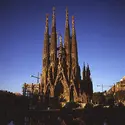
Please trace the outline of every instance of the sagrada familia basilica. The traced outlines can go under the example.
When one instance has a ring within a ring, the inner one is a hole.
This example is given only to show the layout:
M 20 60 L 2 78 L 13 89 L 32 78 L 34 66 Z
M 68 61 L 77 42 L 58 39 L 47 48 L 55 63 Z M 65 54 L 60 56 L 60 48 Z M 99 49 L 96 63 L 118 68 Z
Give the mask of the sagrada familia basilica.
M 59 46 L 57 46 L 58 38 L 56 27 L 56 19 L 55 8 L 53 8 L 52 18 L 51 31 L 51 35 L 49 32 L 49 18 L 47 14 L 46 17 L 45 25 L 44 40 L 43 44 L 44 43 L 42 59 L 42 72 L 40 78 L 40 83 L 35 85 L 35 83 L 32 91 L 35 91 L 35 88 L 38 89 L 40 94 L 47 95 L 52 98 L 57 97 L 60 99 L 64 99 L 67 102 L 71 101 L 71 100 L 76 102 L 80 101 L 83 102 L 87 102 L 91 100 L 93 92 L 93 88 L 92 81 L 90 75 L 91 75 L 89 65 L 85 66 L 85 64 L 84 63 L 82 74 L 82 79 L 81 77 L 81 73 L 79 64 L 78 60 L 78 56 L 77 43 L 75 25 L 75 20 L 73 15 L 72 18 L 72 34 L 70 34 L 69 18 L 68 13 L 68 9 L 66 9 L 65 29 L 64 38 L 64 42 L 61 35 L 59 35 Z M 33 84 L 24 84 L 27 85 L 27 89 L 28 91 L 28 87 L 32 89 Z

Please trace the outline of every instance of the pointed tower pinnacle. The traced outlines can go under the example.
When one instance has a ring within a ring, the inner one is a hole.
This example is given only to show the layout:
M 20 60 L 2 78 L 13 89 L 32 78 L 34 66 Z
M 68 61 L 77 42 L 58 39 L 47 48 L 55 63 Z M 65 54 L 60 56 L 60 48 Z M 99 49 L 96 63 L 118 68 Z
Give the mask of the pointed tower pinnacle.
M 43 67 L 47 66 L 48 65 L 48 61 L 49 57 L 48 58 L 49 54 L 49 32 L 48 19 L 48 14 L 46 14 L 45 28 L 44 37 L 44 42 L 43 55 Z
M 51 33 L 50 48 L 50 63 L 52 70 L 52 80 L 54 80 L 56 76 L 56 71 L 57 57 L 57 39 L 56 24 L 56 20 L 55 11 L 55 7 L 53 7 L 52 20 L 52 29 Z
M 46 14 L 46 18 L 45 27 L 45 33 L 48 33 L 49 29 L 48 22 L 48 18 L 49 14 Z
M 72 16 L 72 36 L 76 37 L 75 27 L 75 23 L 74 16 Z
M 84 61 L 83 70 L 83 80 L 85 80 L 86 74 L 85 62 Z
M 65 28 L 69 28 L 69 16 L 68 11 L 68 7 L 66 7 L 66 17 Z
M 71 63 L 69 62 L 71 57 L 70 58 L 71 48 L 70 34 L 69 21 L 68 12 L 68 8 L 66 8 L 66 14 L 65 27 L 65 33 L 64 40 L 64 44 L 66 51 L 66 58 L 67 62 L 68 62 Z
M 75 61 L 73 62 L 75 66 L 76 65 L 78 64 L 78 58 L 77 45 L 76 37 L 75 26 L 74 16 L 72 16 L 72 48 L 71 46 L 72 54 L 72 61 Z
M 53 7 L 52 11 L 53 9 L 52 18 L 52 27 L 55 27 L 56 26 L 56 22 L 55 19 L 56 21 L 55 12 L 55 7 Z
M 91 73 L 90 72 L 89 64 L 87 64 L 87 77 L 91 78 L 90 77 Z
M 71 44 L 70 33 L 69 20 L 68 8 L 66 6 L 66 11 L 65 24 L 65 30 L 64 43 L 65 50 L 66 60 L 67 70 L 66 68 L 67 76 L 67 80 L 70 80 L 71 74 Z
M 65 27 L 65 39 L 64 37 L 65 41 L 65 45 L 66 44 L 70 43 L 70 32 L 69 23 L 69 19 L 68 8 L 66 8 L 66 14 Z
M 66 53 L 69 53 L 70 49 L 69 46 L 70 48 L 70 33 L 69 22 L 68 9 L 67 7 L 66 10 L 66 14 L 65 27 L 65 33 L 64 44 L 66 48 Z
M 91 75 L 89 65 L 87 63 L 87 77 L 86 75 L 87 79 L 87 90 L 89 102 L 92 98 L 93 90 L 93 86 L 92 81 L 90 75 Z
M 51 48 L 51 52 L 50 52 L 50 55 L 52 55 L 52 52 L 54 54 L 52 58 L 54 59 L 53 61 L 57 61 L 55 59 L 56 58 L 56 47 L 57 47 L 57 33 L 56 33 L 56 16 L 55 16 L 55 7 L 53 7 L 53 14 L 52 14 L 52 31 L 51 31 L 51 43 L 50 44 L 51 44 L 51 47 L 50 48 Z M 51 61 L 52 61 L 52 60 Z
M 42 90 L 42 88 L 45 93 L 45 88 L 47 81 L 47 71 L 49 64 L 49 33 L 48 18 L 48 13 L 46 16 L 45 28 L 44 37 L 44 46 L 43 51 L 42 64 L 43 64 L 42 69 L 41 84 L 41 88 L 42 86 L 41 90 Z

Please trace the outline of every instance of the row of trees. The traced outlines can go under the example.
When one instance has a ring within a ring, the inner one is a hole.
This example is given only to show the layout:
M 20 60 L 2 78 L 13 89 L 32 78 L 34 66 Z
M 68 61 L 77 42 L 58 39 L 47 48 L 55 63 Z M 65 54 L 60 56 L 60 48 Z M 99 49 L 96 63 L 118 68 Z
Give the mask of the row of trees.
M 24 96 L 20 95 L 16 95 L 13 93 L 6 91 L 4 91 L 0 90 L 0 103 L 1 101 L 0 105 L 0 109 L 8 111 L 6 110 L 14 110 L 12 109 L 16 110 L 14 109 L 18 108 L 20 109 L 23 108 L 27 109 L 28 107 L 28 102 L 29 104 L 28 99 L 28 98 Z
M 15 95 L 15 94 L 11 92 L 5 91 L 0 90 L 0 122 L 2 125 L 7 124 L 12 120 L 14 119 L 18 119 L 22 116 L 20 115 L 26 114 L 27 110 L 28 110 L 29 100 L 27 97 L 20 95 Z
M 20 95 L 21 96 L 18 96 L 10 92 L 4 91 L 0 91 L 0 109 L 4 110 L 5 108 L 5 110 L 20 109 L 28 109 L 29 104 L 31 101 L 32 99 L 32 103 L 34 106 L 37 102 L 38 104 L 38 96 L 36 95 L 34 95 L 34 98 L 30 99 L 28 99 L 28 97 Z M 107 95 L 103 93 L 99 92 L 93 93 L 92 102 L 95 104 L 114 104 L 114 102 L 119 102 L 119 101 L 123 102 L 125 99 L 125 91 L 119 91 L 114 94 L 109 94 Z

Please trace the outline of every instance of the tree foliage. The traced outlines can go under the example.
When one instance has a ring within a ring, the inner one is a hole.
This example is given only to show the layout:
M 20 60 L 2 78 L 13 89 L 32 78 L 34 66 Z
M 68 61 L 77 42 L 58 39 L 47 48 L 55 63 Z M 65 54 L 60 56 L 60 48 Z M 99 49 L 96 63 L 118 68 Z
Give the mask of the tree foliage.
M 4 91 L 0 90 L 0 100 L 1 104 L 0 102 L 0 108 L 3 110 L 10 110 L 18 108 L 21 109 L 22 108 L 26 108 L 24 109 L 28 108 L 28 101 L 27 97 L 22 96 L 18 96 L 13 93 L 6 91 Z
M 95 92 L 97 93 L 93 93 L 93 95 L 92 100 L 94 104 L 104 104 L 105 102 L 105 98 L 104 94 L 100 92 Z
M 105 96 L 105 104 L 108 105 L 114 105 L 114 100 L 115 102 L 114 97 L 114 95 L 113 94 L 109 94 Z

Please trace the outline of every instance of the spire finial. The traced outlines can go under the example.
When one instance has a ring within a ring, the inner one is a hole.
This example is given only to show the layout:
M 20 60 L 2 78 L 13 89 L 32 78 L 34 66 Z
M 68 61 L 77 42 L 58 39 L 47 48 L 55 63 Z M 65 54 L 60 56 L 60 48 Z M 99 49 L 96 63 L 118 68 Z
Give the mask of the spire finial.
M 74 26 L 74 16 L 72 16 L 72 26 Z
M 52 8 L 53 12 L 55 11 L 55 7 Z
M 86 68 L 85 67 L 85 62 L 83 62 L 83 70 L 84 72 Z
M 68 27 L 68 19 L 69 21 L 68 16 L 68 7 L 66 7 L 66 24 L 65 25 L 67 29 Z
M 56 26 L 55 25 L 55 7 L 53 7 L 52 10 L 53 11 L 52 18 L 52 27 Z
M 86 78 L 86 66 L 84 61 L 83 63 L 83 80 L 87 79 Z
M 74 16 L 72 16 L 72 35 L 75 35 L 75 25 Z
M 87 62 L 87 71 L 89 77 L 91 75 L 89 65 Z
M 89 64 L 87 62 L 87 68 L 89 68 Z
M 85 66 L 85 62 L 83 62 L 83 66 Z
M 47 32 L 48 26 L 48 20 L 49 14 L 46 14 L 46 19 L 45 26 Z

